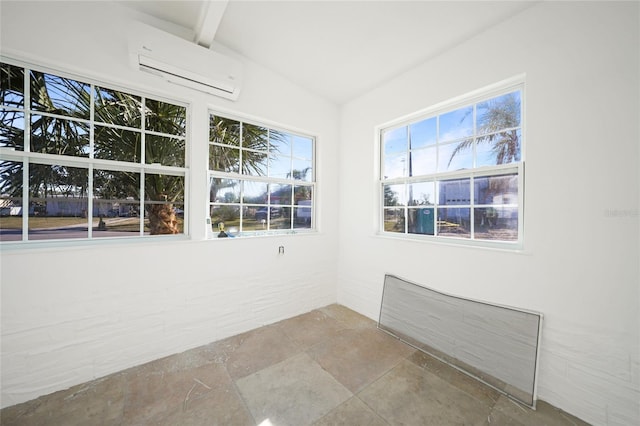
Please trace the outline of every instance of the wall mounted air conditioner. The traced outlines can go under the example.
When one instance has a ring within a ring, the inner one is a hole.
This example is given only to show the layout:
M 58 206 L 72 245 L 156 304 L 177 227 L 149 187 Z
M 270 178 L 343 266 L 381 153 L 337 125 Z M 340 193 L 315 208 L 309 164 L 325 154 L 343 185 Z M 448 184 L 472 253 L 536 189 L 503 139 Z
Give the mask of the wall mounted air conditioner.
M 131 28 L 129 36 L 129 48 L 132 64 L 135 68 L 161 77 L 170 82 L 231 100 L 237 100 L 241 88 L 243 67 L 238 60 L 206 48 L 153 27 L 136 21 Z

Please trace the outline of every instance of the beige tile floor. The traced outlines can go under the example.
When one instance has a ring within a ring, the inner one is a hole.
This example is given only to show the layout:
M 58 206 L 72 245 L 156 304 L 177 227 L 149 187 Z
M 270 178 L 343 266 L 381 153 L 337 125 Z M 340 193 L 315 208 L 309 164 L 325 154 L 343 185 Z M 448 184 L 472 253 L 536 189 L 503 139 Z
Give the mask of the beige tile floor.
M 0 412 L 1 425 L 249 425 L 271 426 L 336 425 L 522 425 L 526 426 L 582 425 L 586 423 L 541 401 L 536 411 L 525 408 L 465 375 L 379 331 L 374 322 L 342 306 L 331 305 L 293 318 L 185 352 L 161 359 L 25 403 L 6 408 Z

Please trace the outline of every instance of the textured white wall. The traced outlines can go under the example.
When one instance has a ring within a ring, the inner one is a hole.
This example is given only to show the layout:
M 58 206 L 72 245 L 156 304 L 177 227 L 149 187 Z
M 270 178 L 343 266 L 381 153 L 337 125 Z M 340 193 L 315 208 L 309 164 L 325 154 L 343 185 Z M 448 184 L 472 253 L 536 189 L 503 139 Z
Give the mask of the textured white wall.
M 639 112 L 639 8 L 636 2 L 544 2 L 415 68 L 343 107 L 340 154 L 340 252 L 338 274 L 338 301 L 373 318 L 378 316 L 384 273 L 391 273 L 448 293 L 542 312 L 545 316 L 538 387 L 539 397 L 596 425 L 640 425 L 639 288 Z M 431 243 L 401 241 L 375 236 L 375 225 L 370 213 L 376 209 L 376 152 L 374 126 L 519 74 L 526 73 L 526 139 L 525 252 L 520 254 Z
M 8 406 L 146 362 L 336 302 L 337 234 L 337 165 L 331 160 L 337 156 L 338 109 L 251 62 L 246 62 L 244 91 L 236 103 L 182 89 L 131 69 L 127 63 L 126 20 L 118 9 L 105 2 L 1 2 L 1 53 L 125 87 L 152 92 L 190 102 L 193 121 L 191 154 L 192 240 L 167 242 L 118 242 L 87 245 L 70 243 L 49 245 L 45 248 L 8 250 L 4 246 L 0 259 L 2 351 L 1 364 L 2 407 Z M 312 235 L 205 241 L 206 198 L 208 193 L 206 174 L 209 106 L 288 126 L 317 135 L 319 220 L 322 232 Z M 285 245 L 285 255 L 278 255 L 279 245 Z
M 318 135 L 320 234 L 307 236 L 203 242 L 205 199 L 194 198 L 191 213 L 193 241 L 75 246 L 70 244 L 38 249 L 4 250 L 0 258 L 2 350 L 1 377 L 3 407 L 321 306 L 336 300 L 336 264 L 338 277 L 338 301 L 376 319 L 385 271 L 455 294 L 540 311 L 545 315 L 539 388 L 540 397 L 594 424 L 636 424 L 640 422 L 639 315 L 639 153 L 638 3 L 551 3 L 545 2 L 410 71 L 344 107 L 340 115 L 334 107 L 247 61 L 245 85 L 238 103 L 198 95 L 131 70 L 126 62 L 125 22 L 118 12 L 96 2 L 4 2 L 0 3 L 0 47 L 4 53 L 112 83 L 180 99 L 193 104 L 192 194 L 206 194 L 206 109 L 211 106 L 299 128 Z M 526 122 L 526 253 L 522 254 L 386 239 L 374 236 L 376 160 L 374 126 L 523 72 L 527 74 Z M 286 245 L 285 257 L 277 257 L 277 246 Z

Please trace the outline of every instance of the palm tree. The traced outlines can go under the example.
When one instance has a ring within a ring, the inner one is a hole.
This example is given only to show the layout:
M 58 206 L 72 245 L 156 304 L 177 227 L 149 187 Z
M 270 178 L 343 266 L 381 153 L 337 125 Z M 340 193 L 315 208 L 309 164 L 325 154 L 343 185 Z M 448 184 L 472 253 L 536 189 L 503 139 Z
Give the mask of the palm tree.
M 241 174 L 247 176 L 267 176 L 267 162 L 269 154 L 276 153 L 277 145 L 273 141 L 282 141 L 288 136 L 275 130 L 219 116 L 210 116 L 210 135 L 209 140 L 213 143 L 210 147 L 209 158 L 209 170 Z M 210 199 L 213 200 L 219 191 L 236 184 L 237 180 L 214 177 L 210 179 Z
M 476 139 L 477 144 L 490 144 L 492 153 L 495 157 L 496 164 L 506 164 L 519 161 L 521 146 L 518 130 L 520 126 L 520 98 L 514 92 L 477 105 L 477 134 L 482 135 Z M 472 146 L 474 140 L 470 138 L 459 143 L 451 154 L 448 165 L 453 161 L 454 157 Z

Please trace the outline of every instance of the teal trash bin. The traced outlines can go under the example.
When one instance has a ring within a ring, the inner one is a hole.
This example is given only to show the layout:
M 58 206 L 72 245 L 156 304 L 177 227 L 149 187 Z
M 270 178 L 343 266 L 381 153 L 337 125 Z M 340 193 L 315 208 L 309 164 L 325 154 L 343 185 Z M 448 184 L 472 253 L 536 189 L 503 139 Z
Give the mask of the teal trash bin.
M 430 235 L 434 235 L 434 208 L 421 208 L 417 210 L 416 225 L 416 233 Z

